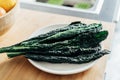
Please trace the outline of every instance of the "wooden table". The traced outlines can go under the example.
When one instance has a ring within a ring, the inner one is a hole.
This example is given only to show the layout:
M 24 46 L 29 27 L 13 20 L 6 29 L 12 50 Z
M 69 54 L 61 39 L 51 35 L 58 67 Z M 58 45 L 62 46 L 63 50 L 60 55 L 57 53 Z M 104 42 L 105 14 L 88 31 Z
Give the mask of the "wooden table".
M 105 67 L 106 63 L 106 56 L 103 57 L 99 59 L 97 63 L 91 68 L 88 70 L 84 72 L 72 75 L 67 75 L 63 76 L 55 75 L 44 72 L 40 70 L 39 70 L 30 64 L 27 59 L 22 56 L 17 57 L 12 59 L 7 59 L 9 58 L 5 55 L 7 54 L 0 54 L 0 80 L 103 80 Z M 19 16 L 15 19 L 17 19 L 14 26 L 4 35 L 2 36 L 0 36 L 0 47 L 7 46 L 20 42 L 24 40 L 32 34 L 32 32 L 33 32 L 39 28 L 42 27 L 52 24 L 69 23 L 73 21 L 81 21 L 87 23 L 99 22 L 100 21 L 91 20 L 80 18 L 67 16 L 55 14 L 48 13 L 44 12 L 40 12 L 23 9 L 21 9 L 20 13 L 19 11 Z M 113 35 L 115 25 L 112 23 L 105 22 L 101 22 L 103 25 L 105 30 L 106 28 L 109 32 L 109 35 L 107 39 L 102 44 L 106 49 L 110 49 L 111 40 Z

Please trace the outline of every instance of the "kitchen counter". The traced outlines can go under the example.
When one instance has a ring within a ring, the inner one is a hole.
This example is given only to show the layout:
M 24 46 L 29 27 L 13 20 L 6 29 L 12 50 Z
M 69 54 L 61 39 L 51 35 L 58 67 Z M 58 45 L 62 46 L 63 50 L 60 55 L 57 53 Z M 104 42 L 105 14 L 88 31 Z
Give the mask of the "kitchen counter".
M 12 59 L 7 59 L 9 58 L 5 55 L 7 54 L 0 54 L 0 80 L 103 80 L 104 76 L 104 72 L 106 64 L 107 56 L 105 56 L 99 59 L 93 67 L 88 70 L 81 73 L 70 75 L 63 76 L 55 75 L 44 72 L 40 70 L 39 70 L 30 64 L 27 59 L 22 56 L 17 57 Z M 81 21 L 88 24 L 95 22 L 98 22 L 99 24 L 99 21 L 86 19 L 82 18 L 80 18 L 68 16 L 61 15 L 49 13 L 43 12 L 34 11 L 25 9 L 21 9 L 19 14 L 18 15 L 15 25 L 4 35 L 2 36 L 0 36 L 0 47 L 3 47 L 15 44 L 16 43 L 20 42 L 24 40 L 30 36 L 33 32 L 42 27 L 47 26 L 51 24 L 69 23 L 73 21 Z M 109 31 L 109 35 L 107 39 L 102 43 L 102 46 L 106 49 L 110 49 L 112 37 L 114 32 L 115 24 L 101 21 L 104 27 L 103 28 Z
M 119 52 L 120 48 L 120 21 L 119 21 L 116 26 L 116 27 L 113 39 L 112 47 L 112 51 L 110 56 L 107 62 L 106 72 L 105 70 L 106 74 L 106 76 L 105 80 L 120 80 L 120 75 L 119 77 L 120 71 L 119 73 L 120 65 L 120 50 Z

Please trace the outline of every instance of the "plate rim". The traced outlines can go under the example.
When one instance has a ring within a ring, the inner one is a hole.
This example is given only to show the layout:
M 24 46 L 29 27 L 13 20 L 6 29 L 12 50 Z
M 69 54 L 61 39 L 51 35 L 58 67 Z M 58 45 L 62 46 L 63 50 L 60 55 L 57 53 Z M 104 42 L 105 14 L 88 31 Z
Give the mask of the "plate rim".
M 92 64 L 88 65 L 90 66 L 84 67 L 84 69 L 79 68 L 74 70 L 66 71 L 57 71 L 48 69 L 41 66 L 42 65 L 37 66 L 35 62 L 34 64 L 34 61 L 30 59 L 27 60 L 32 64 L 32 65 L 38 69 L 48 73 L 59 75 L 69 75 L 73 74 L 80 73 L 89 69 L 96 63 L 96 61 L 88 62 Z M 87 63 L 82 63 L 85 64 Z

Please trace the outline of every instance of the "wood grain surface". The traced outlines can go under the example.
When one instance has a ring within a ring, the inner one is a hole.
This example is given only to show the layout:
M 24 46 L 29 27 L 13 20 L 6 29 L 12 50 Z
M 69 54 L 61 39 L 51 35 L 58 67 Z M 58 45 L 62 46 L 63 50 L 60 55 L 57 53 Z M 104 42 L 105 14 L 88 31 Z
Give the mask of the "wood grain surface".
M 109 31 L 109 35 L 107 39 L 102 43 L 102 46 L 107 49 L 110 49 L 111 44 L 115 26 L 113 23 L 104 22 L 100 21 L 86 19 L 74 17 L 61 15 L 48 13 L 44 12 L 41 12 L 33 11 L 25 9 L 21 9 L 19 13 L 16 21 L 14 25 L 5 35 L 1 36 L 0 37 L 0 47 L 3 47 L 15 44 L 16 43 L 20 42 L 26 39 L 35 31 L 39 28 L 50 25 L 55 24 L 65 23 L 69 23 L 73 21 L 80 21 L 84 22 L 88 24 L 96 22 L 101 23 L 103 24 L 104 28 L 105 29 Z M 0 54 L 0 80 L 103 80 L 104 76 L 104 72 L 106 63 L 107 57 L 105 56 L 99 59 L 95 65 L 91 68 L 88 70 L 81 73 L 71 75 L 67 75 L 63 76 L 50 74 L 37 69 L 33 65 L 29 63 L 27 59 L 22 56 L 17 57 L 12 59 L 7 59 L 9 58 L 5 55 L 7 54 Z

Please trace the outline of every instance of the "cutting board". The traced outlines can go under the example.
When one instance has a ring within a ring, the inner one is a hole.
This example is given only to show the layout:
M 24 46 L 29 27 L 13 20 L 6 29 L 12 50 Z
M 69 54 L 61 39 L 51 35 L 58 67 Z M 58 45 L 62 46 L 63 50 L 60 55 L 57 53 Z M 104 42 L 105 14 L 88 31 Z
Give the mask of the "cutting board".
M 81 21 L 88 24 L 97 22 L 98 23 L 102 23 L 105 29 L 109 31 L 109 35 L 107 39 L 102 43 L 102 46 L 106 49 L 110 49 L 112 38 L 114 32 L 115 24 L 106 22 L 99 21 L 86 19 L 82 18 L 68 16 L 55 14 L 45 12 L 41 12 L 24 9 L 21 9 L 16 19 L 16 21 L 14 25 L 5 35 L 1 36 L 0 37 L 0 47 L 2 47 L 9 46 L 22 41 L 28 38 L 32 33 L 40 28 L 50 25 L 55 24 L 64 24 L 69 23 L 73 21 Z M 31 64 L 29 63 L 27 59 L 22 56 L 16 57 L 17 58 L 7 59 L 9 58 L 5 55 L 7 54 L 0 54 L 0 80 L 103 80 L 104 76 L 104 72 L 106 64 L 107 56 L 105 56 L 99 59 L 93 67 L 88 70 L 81 73 L 70 75 L 65 75 L 63 76 L 51 74 L 44 72 L 36 68 Z

